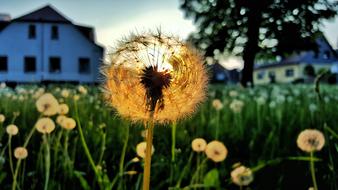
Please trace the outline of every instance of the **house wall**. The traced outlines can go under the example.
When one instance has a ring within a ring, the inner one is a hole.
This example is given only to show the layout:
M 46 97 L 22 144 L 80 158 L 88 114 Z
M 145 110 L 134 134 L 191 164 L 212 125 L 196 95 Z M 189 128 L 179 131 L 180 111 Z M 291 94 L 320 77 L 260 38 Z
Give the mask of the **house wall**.
M 70 81 L 89 82 L 96 82 L 98 79 L 99 71 L 99 67 L 102 57 L 102 52 L 94 43 L 90 41 L 74 26 L 70 24 L 56 23 L 35 23 L 13 22 L 2 31 L 0 33 L 0 56 L 8 56 L 8 71 L 5 73 L 0 73 L 0 81 L 33 82 L 38 82 L 42 80 Z M 36 73 L 24 73 L 24 56 L 32 56 L 36 57 Z M 61 57 L 61 73 L 49 73 L 49 57 L 52 56 Z M 89 58 L 91 70 L 90 74 L 80 74 L 78 60 L 80 57 Z M 30 24 L 36 25 L 36 39 L 28 39 L 28 29 Z M 58 27 L 59 38 L 56 40 L 51 39 L 51 29 L 54 25 Z
M 256 69 L 254 72 L 254 83 L 257 84 L 267 84 L 271 82 L 269 75 L 271 72 L 275 73 L 275 82 L 278 83 L 290 83 L 297 79 L 304 78 L 304 68 L 309 64 L 302 63 L 301 64 L 291 65 L 280 66 L 276 67 L 272 67 Z M 316 73 L 322 69 L 330 69 L 332 65 L 333 64 L 323 64 L 319 63 L 317 64 L 310 64 L 313 66 Z M 293 76 L 286 76 L 286 70 L 291 69 L 292 69 L 294 73 Z M 257 77 L 262 73 L 264 73 L 262 78 Z
M 254 71 L 254 83 L 257 84 L 266 84 L 270 83 L 271 80 L 268 74 L 275 73 L 275 82 L 278 83 L 289 83 L 302 76 L 302 71 L 299 65 L 288 65 L 284 66 L 276 67 L 264 68 L 258 69 Z M 293 76 L 286 76 L 286 70 L 289 70 L 287 69 L 292 69 L 293 71 Z M 262 74 L 262 78 L 258 78 L 259 74 Z

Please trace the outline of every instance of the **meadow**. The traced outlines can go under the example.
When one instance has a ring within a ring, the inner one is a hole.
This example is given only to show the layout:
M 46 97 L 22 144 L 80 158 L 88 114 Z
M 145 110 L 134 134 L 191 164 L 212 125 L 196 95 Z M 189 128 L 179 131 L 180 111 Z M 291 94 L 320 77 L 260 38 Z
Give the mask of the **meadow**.
M 314 185 L 311 169 L 313 165 L 318 189 L 333 190 L 338 189 L 338 86 L 321 85 L 320 93 L 316 93 L 312 85 L 278 85 L 262 86 L 246 89 L 236 86 L 210 85 L 207 100 L 201 104 L 191 118 L 172 124 L 154 126 L 154 150 L 152 158 L 151 179 L 151 189 L 278 189 L 308 189 Z M 52 85 L 48 86 L 24 85 L 11 89 L 2 84 L 0 91 L 0 189 L 46 189 L 124 189 L 137 190 L 142 188 L 143 157 L 140 143 L 144 141 L 144 127 L 142 123 L 132 123 L 119 117 L 117 113 L 105 103 L 98 86 Z M 317 129 L 324 134 L 325 144 L 322 149 L 311 154 L 301 150 L 296 143 L 298 135 L 305 129 Z M 63 104 L 63 110 L 49 116 L 56 128 L 39 128 L 38 121 L 45 116 L 40 113 L 38 99 L 47 93 L 51 93 L 59 105 Z M 207 156 L 203 149 L 192 149 L 192 141 L 197 138 L 202 138 L 207 142 L 218 141 L 226 146 L 226 158 L 218 162 Z M 243 183 L 237 182 L 233 171 L 245 165 L 246 174 L 237 179 Z M 69 123 L 62 122 L 66 118 Z M 15 127 L 8 128 L 12 123 Z

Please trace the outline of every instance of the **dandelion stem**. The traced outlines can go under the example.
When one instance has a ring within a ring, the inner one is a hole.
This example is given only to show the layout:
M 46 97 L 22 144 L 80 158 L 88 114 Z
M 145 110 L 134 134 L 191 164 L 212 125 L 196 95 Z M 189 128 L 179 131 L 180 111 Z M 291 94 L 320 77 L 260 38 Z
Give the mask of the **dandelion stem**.
M 12 189 L 13 190 L 15 190 L 17 185 L 17 177 L 21 163 L 21 159 L 20 158 L 17 162 L 16 167 L 13 178 Z M 26 148 L 31 138 L 35 131 L 35 127 L 32 127 L 32 128 L 30 132 L 26 138 L 25 142 L 24 143 L 23 147 Z
M 143 190 L 149 190 L 150 184 L 150 177 L 151 161 L 152 151 L 153 135 L 153 131 L 154 125 L 153 121 L 150 121 L 148 125 L 147 131 L 146 142 L 146 151 L 145 162 L 143 178 Z
M 315 167 L 313 157 L 313 152 L 310 153 L 310 159 L 311 157 L 310 162 L 310 167 L 311 175 L 314 187 L 314 190 L 318 190 L 318 188 L 316 180 L 315 171 Z
M 176 126 L 177 128 L 176 122 L 173 122 L 172 127 L 172 139 L 171 154 L 172 156 L 171 160 L 173 164 L 175 161 L 175 154 L 176 138 Z
M 216 113 L 217 111 L 216 116 L 216 121 L 217 119 L 216 124 L 215 137 L 216 141 L 219 137 L 219 129 L 220 115 L 220 111 L 217 110 Z
M 46 169 L 45 174 L 45 179 L 44 190 L 48 190 L 49 179 L 50 175 L 50 150 L 49 143 L 47 138 L 47 134 L 44 134 L 43 136 L 43 140 L 45 147 L 46 152 L 45 157 L 45 165 Z
M 12 150 L 11 143 L 12 135 L 9 135 L 8 142 L 8 146 L 9 160 L 10 168 L 12 175 L 13 178 L 14 176 L 14 172 L 13 163 L 12 154 Z
M 189 167 L 190 168 L 193 156 L 193 152 L 190 153 L 192 154 L 190 154 L 188 162 L 185 166 L 180 175 L 176 185 L 175 188 L 180 188 L 180 186 L 181 182 L 186 175 L 188 171 Z
M 95 174 L 98 179 L 99 184 L 101 185 L 102 179 L 101 181 L 101 176 L 99 174 L 95 164 L 91 155 L 88 147 L 84 137 L 80 121 L 78 113 L 77 103 L 78 102 L 74 101 L 75 114 L 78 127 L 77 126 L 79 133 L 80 137 L 82 146 L 83 147 L 88 160 Z
M 126 128 L 127 132 L 126 130 L 126 135 L 124 143 L 123 148 L 120 159 L 119 171 L 119 175 L 122 179 L 123 178 L 124 168 L 124 161 L 126 152 L 129 139 L 129 126 L 128 124 Z M 123 179 L 120 181 L 123 182 Z

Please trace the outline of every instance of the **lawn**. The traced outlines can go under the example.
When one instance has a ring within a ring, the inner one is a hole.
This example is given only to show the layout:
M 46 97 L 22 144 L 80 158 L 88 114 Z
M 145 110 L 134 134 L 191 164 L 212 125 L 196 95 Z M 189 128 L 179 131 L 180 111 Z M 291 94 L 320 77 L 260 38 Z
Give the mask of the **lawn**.
M 208 91 L 208 96 L 191 117 L 173 124 L 156 125 L 154 129 L 154 150 L 152 158 L 151 179 L 151 189 L 268 189 L 308 189 L 313 186 L 314 173 L 319 189 L 333 190 L 338 188 L 338 86 L 330 86 L 322 85 L 318 94 L 311 85 L 271 85 L 245 89 L 235 86 L 211 85 Z M 12 89 L 2 86 L 0 90 L 0 112 L 4 117 L 0 116 L 0 189 L 114 189 L 141 189 L 142 185 L 143 159 L 141 143 L 145 136 L 143 123 L 132 123 L 120 117 L 104 100 L 99 87 L 93 86 L 52 85 L 48 86 L 24 85 Z M 297 146 L 297 137 L 304 129 L 316 129 L 322 132 L 325 139 L 324 147 L 310 154 Z M 192 141 L 197 138 L 202 138 L 207 142 L 219 142 L 226 146 L 225 158 L 218 161 L 206 153 L 202 147 L 192 149 Z M 49 93 L 53 96 L 53 102 L 59 106 L 55 113 L 50 113 L 48 117 L 39 112 L 39 99 Z M 241 185 L 231 173 L 242 166 L 247 173 L 238 179 L 249 183 Z M 38 123 L 43 118 L 51 118 L 41 128 Z M 17 134 L 15 127 L 8 128 L 12 123 L 18 128 Z M 309 165 L 314 163 L 312 173 Z M 22 146 L 25 150 L 15 149 Z

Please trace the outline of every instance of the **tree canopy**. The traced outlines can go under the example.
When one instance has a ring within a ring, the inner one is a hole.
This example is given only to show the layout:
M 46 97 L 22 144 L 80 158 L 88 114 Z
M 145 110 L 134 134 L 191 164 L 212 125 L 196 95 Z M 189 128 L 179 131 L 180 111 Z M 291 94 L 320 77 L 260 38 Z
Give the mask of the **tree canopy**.
M 198 47 L 205 51 L 205 56 L 213 56 L 215 50 L 217 50 L 235 55 L 242 56 L 244 61 L 244 67 L 242 74 L 241 82 L 245 87 L 248 82 L 253 83 L 253 76 L 252 78 L 254 60 L 257 58 L 265 58 L 278 55 L 282 56 L 296 51 L 309 50 L 317 51 L 317 45 L 315 42 L 316 35 L 321 34 L 322 24 L 322 20 L 332 18 L 337 15 L 338 9 L 338 2 L 333 0 L 259 0 L 255 1 L 251 0 L 181 0 L 181 8 L 185 13 L 188 18 L 192 18 L 198 30 L 190 35 L 190 40 Z

